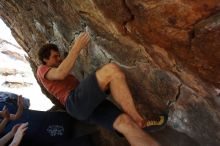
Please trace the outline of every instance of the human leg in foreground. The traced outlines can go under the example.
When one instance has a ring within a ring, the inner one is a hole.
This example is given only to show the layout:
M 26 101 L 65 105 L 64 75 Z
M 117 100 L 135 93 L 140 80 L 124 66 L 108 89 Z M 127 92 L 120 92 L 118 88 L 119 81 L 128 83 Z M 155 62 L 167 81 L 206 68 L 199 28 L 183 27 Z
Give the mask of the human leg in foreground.
M 143 131 L 127 114 L 122 114 L 118 116 L 113 125 L 114 128 L 125 136 L 128 141 L 131 145 L 132 146 L 159 146 L 159 144 L 148 134 Z
M 158 146 L 157 142 L 149 135 L 138 126 L 135 121 L 132 120 L 128 115 L 124 113 L 119 109 L 111 102 L 107 100 L 105 100 L 102 102 L 97 106 L 92 114 L 91 116 L 90 114 L 89 120 L 88 122 L 97 124 L 113 132 L 116 131 L 118 132 L 119 136 L 121 136 L 120 134 L 122 134 L 128 141 L 132 146 Z
M 121 106 L 125 113 L 118 116 L 116 120 L 114 121 L 113 126 L 116 130 L 124 135 L 127 139 L 131 145 L 144 146 L 150 145 L 152 146 L 156 146 L 158 145 L 156 141 L 147 134 L 141 129 L 144 125 L 143 124 L 144 120 L 138 112 L 135 107 L 132 96 L 126 82 L 125 77 L 125 76 L 116 64 L 111 63 L 106 65 L 96 72 L 96 75 L 98 83 L 102 91 L 110 90 L 114 100 Z
M 102 91 L 107 91 L 105 90 L 110 89 L 113 98 L 116 102 L 116 103 L 120 105 L 124 112 L 130 116 L 140 127 L 143 127 L 143 124 L 144 120 L 138 112 L 134 104 L 134 102 L 130 91 L 126 82 L 125 76 L 124 74 L 116 64 L 112 63 L 111 63 L 104 66 L 99 70 L 96 73 L 97 80 L 99 84 Z

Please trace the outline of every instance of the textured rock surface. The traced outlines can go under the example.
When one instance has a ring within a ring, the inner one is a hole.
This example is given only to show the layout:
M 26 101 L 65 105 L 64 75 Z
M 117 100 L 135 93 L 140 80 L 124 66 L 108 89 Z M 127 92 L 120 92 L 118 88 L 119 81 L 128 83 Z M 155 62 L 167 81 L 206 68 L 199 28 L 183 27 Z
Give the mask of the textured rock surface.
M 2 87 L 9 88 L 19 88 L 28 87 L 33 85 L 33 83 L 28 82 L 27 78 L 29 77 L 29 73 L 32 73 L 30 72 L 32 71 L 28 72 L 22 63 L 29 65 L 28 64 L 28 63 L 26 59 L 25 60 L 25 55 L 18 51 L 23 51 L 22 48 L 19 47 L 14 44 L 9 42 L 5 40 L 0 38 L 0 63 L 1 61 L 0 68 L 0 86 L 2 91 L 6 89 L 2 89 Z M 10 61 L 14 60 L 18 62 L 20 61 L 22 67 L 19 67 L 17 66 L 10 62 Z M 12 68 L 15 67 L 16 66 L 16 68 Z M 13 65 L 15 66 L 10 66 Z M 19 78 L 20 76 L 20 80 Z
M 115 62 L 119 64 L 125 72 L 137 106 L 142 113 L 147 115 L 153 112 L 163 111 L 168 108 L 166 103 L 172 103 L 170 107 L 170 116 L 167 129 L 152 135 L 163 145 L 175 146 L 190 145 L 215 146 L 220 145 L 220 75 L 220 4 L 220 0 L 152 0 L 145 1 L 141 0 L 89 0 L 85 1 L 79 0 L 46 0 L 37 1 L 31 0 L 27 1 L 23 0 L 0 0 L 0 15 L 5 22 L 11 29 L 15 38 L 28 54 L 34 71 L 39 63 L 36 58 L 37 52 L 40 46 L 47 42 L 51 42 L 57 44 L 61 49 L 63 53 L 67 51 L 69 46 L 76 36 L 88 26 L 92 38 L 88 50 L 83 50 L 80 55 L 75 70 L 75 74 L 81 79 L 101 65 L 110 62 Z M 119 139 L 112 134 L 102 130 L 101 134 L 103 138 L 102 145 L 117 145 L 128 144 L 123 140 Z

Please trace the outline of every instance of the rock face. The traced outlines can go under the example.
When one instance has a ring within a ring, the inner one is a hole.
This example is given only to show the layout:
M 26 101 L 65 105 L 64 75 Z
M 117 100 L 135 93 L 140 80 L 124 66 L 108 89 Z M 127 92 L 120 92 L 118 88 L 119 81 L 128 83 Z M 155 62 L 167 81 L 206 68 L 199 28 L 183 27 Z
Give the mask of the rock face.
M 220 145 L 220 54 L 220 0 L 163 0 L 150 0 L 146 1 L 138 0 L 89 0 L 85 1 L 79 0 L 65 0 L 36 1 L 32 0 L 26 1 L 2 0 L 0 3 L 0 15 L 7 25 L 10 27 L 15 38 L 28 54 L 34 71 L 39 63 L 37 59 L 37 50 L 44 44 L 48 42 L 54 43 L 58 45 L 63 53 L 68 52 L 70 44 L 78 34 L 87 28 L 91 35 L 91 42 L 87 50 L 83 50 L 78 59 L 75 69 L 75 73 L 80 80 L 88 74 L 105 63 L 114 62 L 120 65 L 126 74 L 128 82 L 134 97 L 137 106 L 141 113 L 148 115 L 162 110 L 170 109 L 168 127 L 162 131 L 152 135 L 161 145 L 168 146 L 183 146 L 187 145 L 216 146 Z M 100 145 L 127 145 L 126 141 L 115 138 L 109 138 L 109 133 L 105 131 L 101 133 L 103 140 Z
M 6 87 L 6 88 L 23 88 L 23 87 L 27 87 L 32 85 L 32 83 L 30 83 L 27 80 L 28 77 L 29 77 L 29 73 L 27 72 L 26 68 L 24 68 L 24 65 L 26 63 L 28 65 L 28 63 L 27 60 L 25 59 L 25 56 L 24 53 L 22 53 L 18 51 L 22 51 L 22 48 L 19 48 L 19 47 L 7 41 L 0 38 L 0 62 L 2 63 L 0 64 L 0 87 L 2 88 L 2 87 Z M 20 61 L 20 64 L 22 67 L 19 67 L 15 65 L 15 66 L 11 66 L 11 65 L 14 65 L 14 63 L 9 62 L 13 60 L 16 60 L 16 63 Z M 16 66 L 17 68 L 15 69 L 13 68 L 14 67 Z M 23 70 L 21 71 L 21 69 L 20 68 L 22 68 Z M 26 78 L 26 81 L 25 78 Z

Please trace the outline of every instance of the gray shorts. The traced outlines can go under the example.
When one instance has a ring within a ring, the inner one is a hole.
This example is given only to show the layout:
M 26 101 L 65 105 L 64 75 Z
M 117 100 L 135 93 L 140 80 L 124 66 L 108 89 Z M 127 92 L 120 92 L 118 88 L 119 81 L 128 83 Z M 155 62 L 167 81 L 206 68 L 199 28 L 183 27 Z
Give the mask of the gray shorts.
M 75 90 L 70 93 L 67 99 L 66 104 L 65 106 L 68 113 L 73 117 L 79 120 L 84 121 L 90 123 L 95 123 L 100 125 L 110 130 L 114 130 L 112 126 L 116 118 L 122 113 L 114 104 L 107 100 L 106 101 L 107 94 L 101 90 L 98 84 L 95 73 L 93 73 L 83 80 L 80 83 Z

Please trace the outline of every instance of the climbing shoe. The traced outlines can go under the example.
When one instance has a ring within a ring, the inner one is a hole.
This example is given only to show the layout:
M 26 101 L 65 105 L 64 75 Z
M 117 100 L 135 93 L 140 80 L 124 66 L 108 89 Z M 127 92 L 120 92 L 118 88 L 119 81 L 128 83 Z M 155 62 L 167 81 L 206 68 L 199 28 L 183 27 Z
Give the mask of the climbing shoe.
M 166 127 L 166 125 L 168 118 L 168 113 L 164 113 L 156 116 L 158 117 L 153 119 L 148 119 L 144 121 L 144 126 L 143 130 L 147 132 L 155 132 L 160 130 Z

